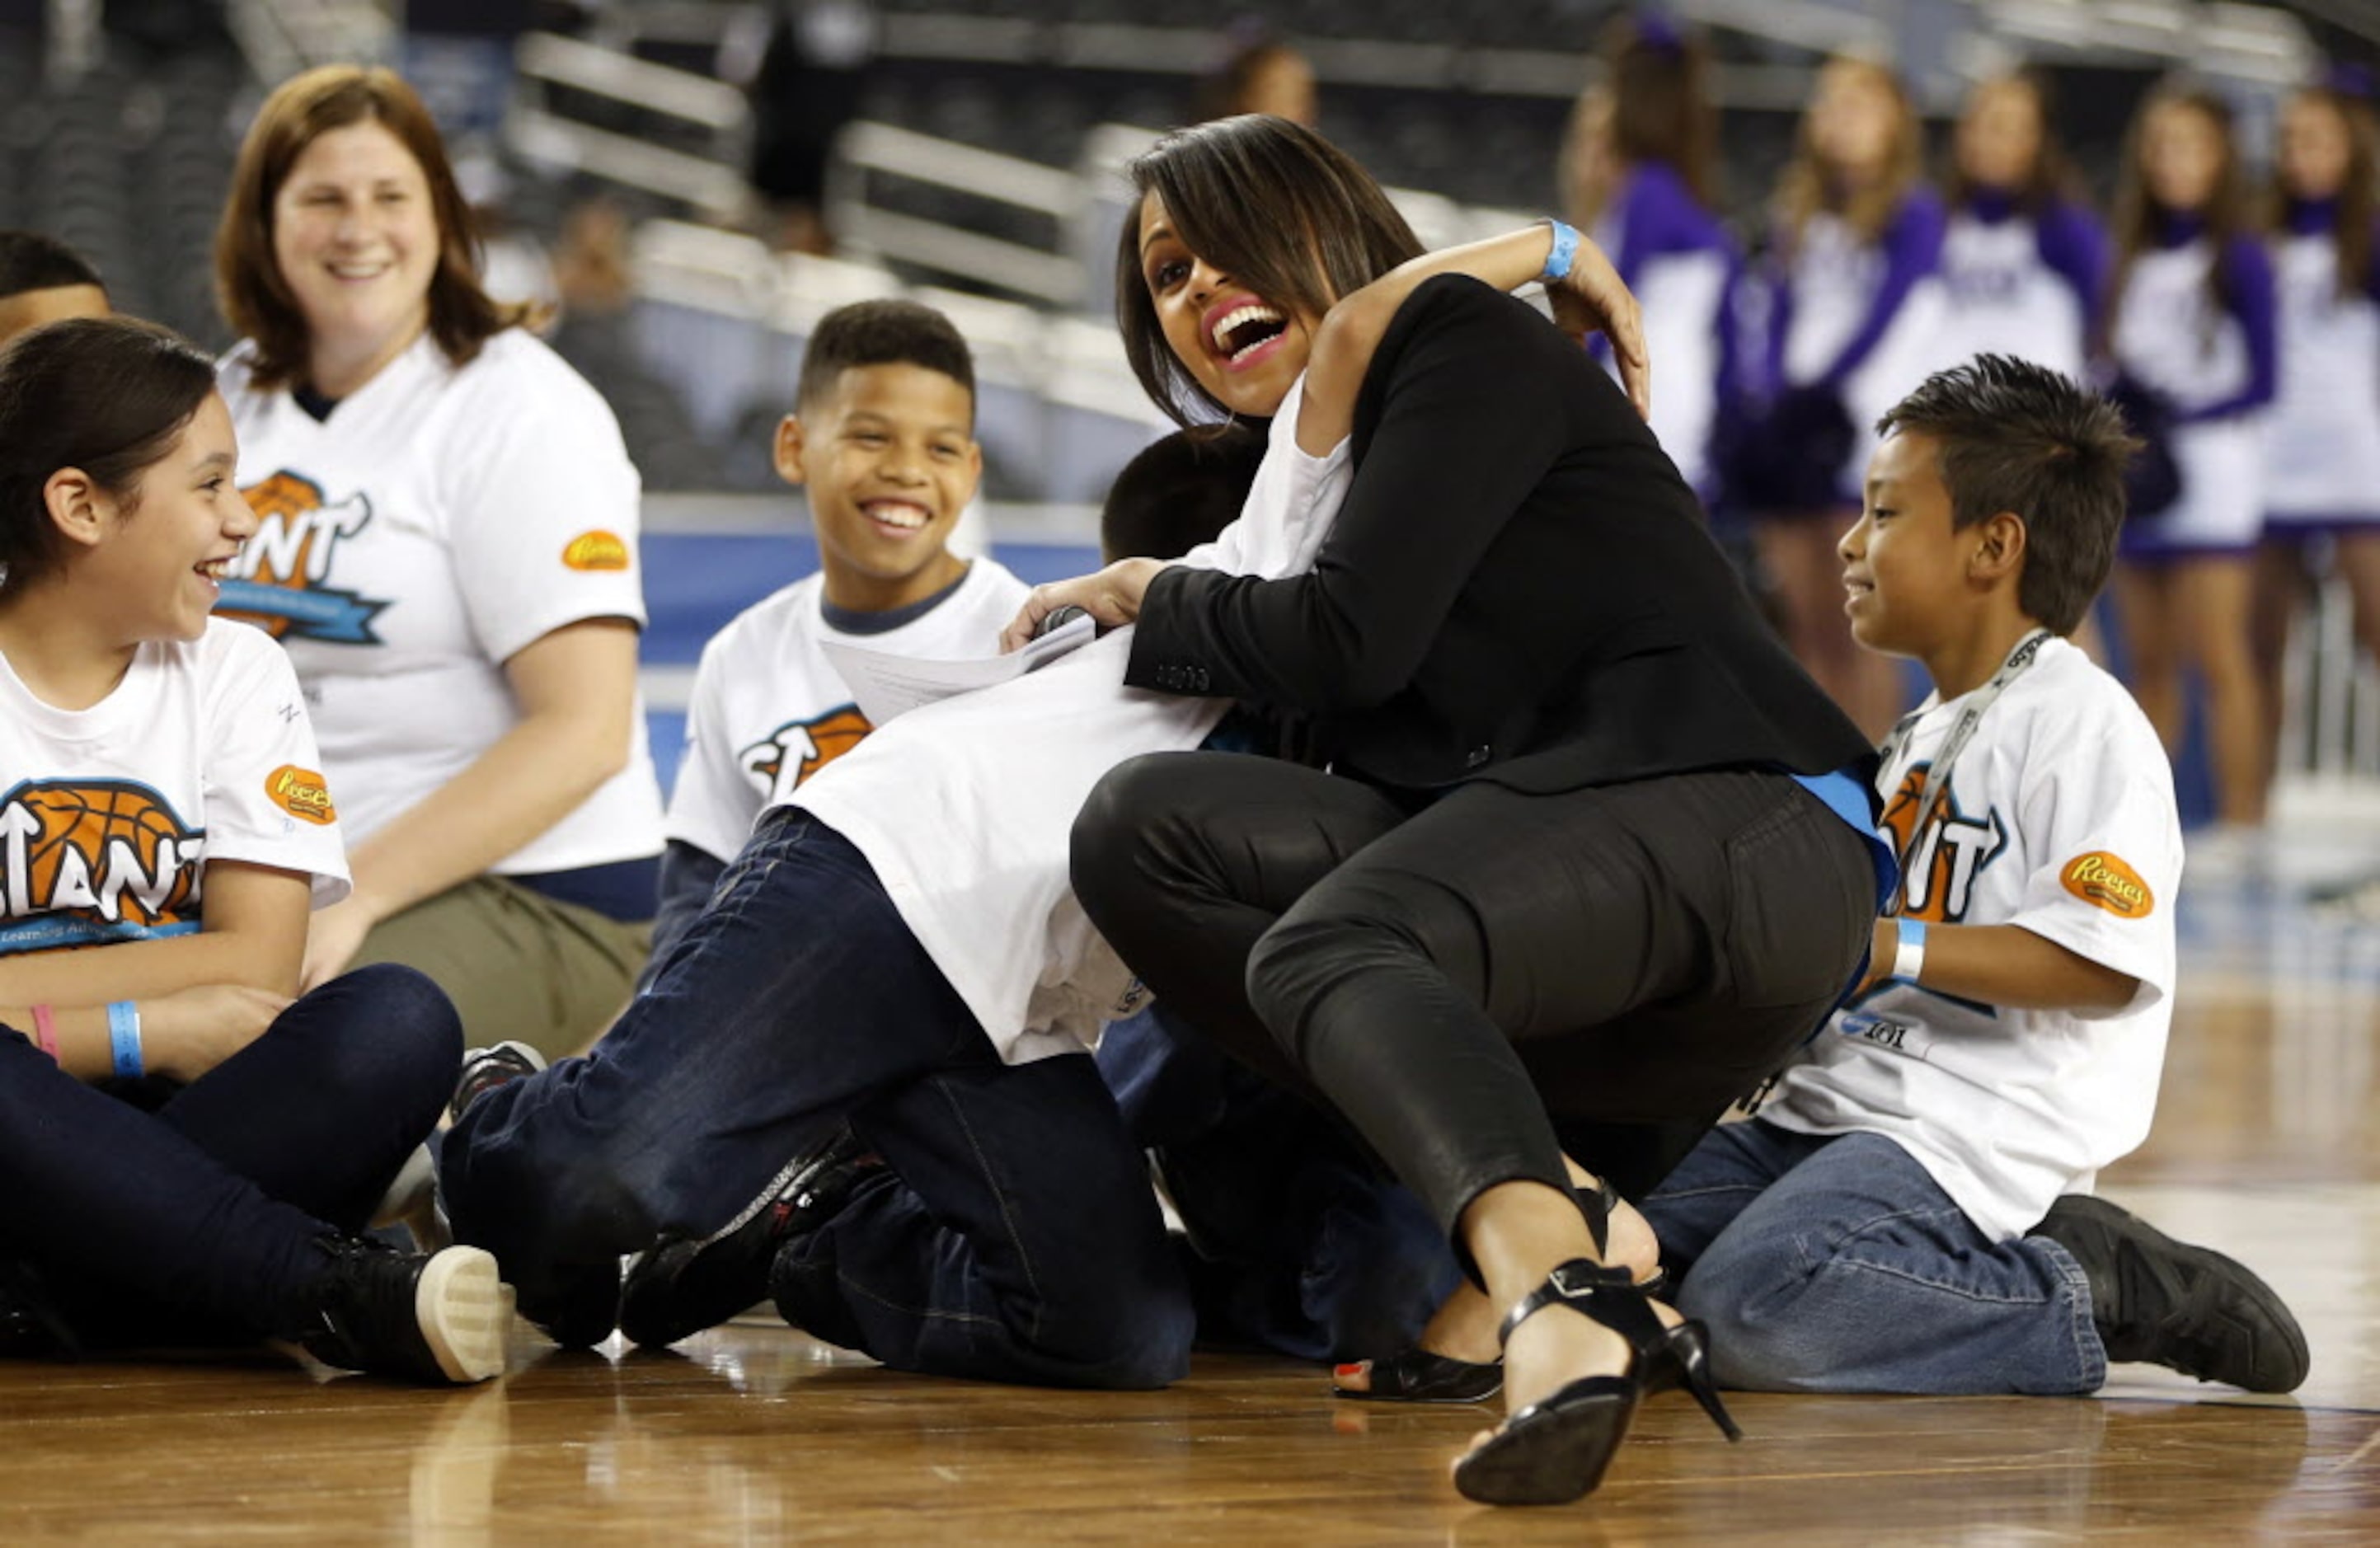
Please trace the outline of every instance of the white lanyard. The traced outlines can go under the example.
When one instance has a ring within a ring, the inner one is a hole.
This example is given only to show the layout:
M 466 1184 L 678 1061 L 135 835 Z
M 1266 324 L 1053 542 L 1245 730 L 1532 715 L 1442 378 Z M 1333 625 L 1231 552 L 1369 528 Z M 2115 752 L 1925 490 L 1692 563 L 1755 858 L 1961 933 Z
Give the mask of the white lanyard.
M 1947 789 L 1953 766 L 1971 740 L 1983 716 L 2014 680 L 2033 665 L 2042 646 L 2055 636 L 2046 628 L 2034 628 L 2018 643 L 1988 682 L 1967 695 L 1963 708 L 1929 768 L 1907 841 L 1899 857 L 1904 884 L 1895 889 L 1890 913 L 1899 913 L 1906 894 L 1905 880 L 1931 814 Z M 1900 720 L 1880 748 L 1881 766 L 1889 771 L 1906 747 L 1924 711 L 1912 711 Z

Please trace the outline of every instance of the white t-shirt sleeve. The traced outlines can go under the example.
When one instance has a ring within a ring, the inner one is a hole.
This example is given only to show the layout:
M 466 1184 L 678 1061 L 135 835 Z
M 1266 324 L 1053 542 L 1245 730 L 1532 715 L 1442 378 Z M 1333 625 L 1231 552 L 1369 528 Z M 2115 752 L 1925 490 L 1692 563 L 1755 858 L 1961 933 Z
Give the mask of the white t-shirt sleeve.
M 2140 980 L 2139 992 L 2118 1014 L 2142 1010 L 2171 991 L 2175 974 L 2175 934 L 2170 921 L 2180 869 L 2175 802 L 2168 766 L 2152 743 L 2136 746 L 2147 728 L 2098 717 L 2078 722 L 2048 715 L 2034 721 L 2037 741 L 2027 756 L 2039 772 L 2027 780 L 2020 818 L 2032 865 L 2018 910 L 2008 920 L 2090 961 Z
M 713 638 L 702 652 L 687 716 L 686 748 L 664 822 L 668 839 L 688 843 L 723 861 L 739 853 L 762 806 L 762 796 L 742 771 L 725 694 L 732 665 L 727 659 L 733 630 Z
M 470 623 L 491 660 L 502 662 L 547 633 L 571 623 L 610 616 L 645 623 L 638 547 L 640 483 L 610 408 L 587 382 L 534 341 L 498 336 L 468 371 L 483 372 L 473 392 L 458 394 L 458 420 L 441 476 L 447 484 L 455 577 Z
M 206 644 L 211 659 L 204 699 L 209 743 L 203 767 L 207 859 L 276 867 L 310 876 L 313 907 L 325 907 L 345 898 L 351 889 L 347 864 L 336 818 L 334 793 L 329 791 L 296 673 L 284 652 L 268 635 L 246 624 L 219 621 L 211 624 Z

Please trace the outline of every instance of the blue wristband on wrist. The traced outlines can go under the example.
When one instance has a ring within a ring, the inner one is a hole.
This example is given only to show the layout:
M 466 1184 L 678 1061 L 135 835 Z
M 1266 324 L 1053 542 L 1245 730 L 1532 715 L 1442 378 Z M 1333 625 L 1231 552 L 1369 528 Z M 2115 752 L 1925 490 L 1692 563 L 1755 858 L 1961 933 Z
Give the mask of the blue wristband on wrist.
M 1572 271 L 1580 240 L 1580 234 L 1576 229 L 1561 220 L 1549 217 L 1546 219 L 1551 232 L 1552 245 L 1539 277 L 1542 284 L 1551 284 L 1565 279 Z
M 117 1001 L 107 1004 L 106 1014 L 113 1058 L 114 1073 L 117 1078 L 133 1079 L 141 1076 L 144 1070 L 138 1006 L 133 1001 Z
M 1895 922 L 1898 943 L 1890 975 L 1896 981 L 1916 984 L 1923 968 L 1927 929 L 1926 922 L 1900 916 Z

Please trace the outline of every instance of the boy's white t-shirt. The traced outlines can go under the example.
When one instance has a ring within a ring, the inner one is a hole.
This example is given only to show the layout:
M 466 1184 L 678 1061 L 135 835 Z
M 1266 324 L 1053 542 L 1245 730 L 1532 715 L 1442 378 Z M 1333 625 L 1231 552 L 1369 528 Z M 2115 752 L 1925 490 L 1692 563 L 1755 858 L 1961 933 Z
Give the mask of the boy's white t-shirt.
M 282 641 L 302 683 L 352 836 L 365 839 L 457 776 L 520 719 L 502 663 L 560 626 L 605 617 L 645 622 L 638 554 L 639 484 L 609 407 L 588 383 L 535 337 L 514 328 L 492 336 L 472 363 L 456 369 L 428 334 L 319 422 L 283 391 L 259 393 L 249 386 L 249 345 L 234 350 L 220 375 L 240 442 L 239 483 L 261 519 L 217 604 L 222 613 L 258 623 Z M 560 822 L 490 868 L 502 875 L 555 871 L 653 855 L 661 847 L 661 803 L 639 705 L 629 763 Z
M 1169 695 L 1123 685 L 1133 631 L 1117 630 L 1027 675 L 979 692 L 957 695 L 899 717 L 804 783 L 785 800 L 814 813 L 864 853 L 905 922 L 1006 1059 L 1014 1064 L 1095 1045 L 1102 1022 L 1138 1009 L 1140 989 L 1090 923 L 1071 890 L 1068 864 L 1070 828 L 1099 778 L 1139 753 L 1196 749 L 1230 707 L 1228 700 Z M 1301 453 L 1294 441 L 1302 376 L 1272 419 L 1267 451 L 1238 520 L 1181 562 L 1269 578 L 1309 569 L 1353 478 L 1347 441 L 1319 458 Z
M 665 821 L 665 835 L 724 860 L 738 853 L 761 811 L 783 802 L 801 782 L 850 750 L 872 731 L 821 646 L 832 638 L 917 659 L 966 659 L 997 654 L 1001 631 L 1017 615 L 1030 588 L 993 560 L 977 558 L 953 591 L 923 615 L 887 631 L 859 635 L 836 629 L 825 617 L 822 575 L 809 574 L 743 611 L 710 641 L 701 654 L 687 718 L 686 749 Z
M 2167 1039 L 2176 955 L 2173 911 L 2183 854 L 2169 765 L 2156 735 L 2126 690 L 2069 642 L 2053 638 L 1980 719 L 1902 881 L 1905 917 L 1965 925 L 2014 925 L 2141 982 L 2130 1005 L 2108 1015 L 1994 1008 L 1891 982 L 1836 1015 L 1783 1075 L 1760 1116 L 1810 1134 L 1880 1132 L 1904 1147 L 1989 1238 L 2002 1240 L 2029 1231 L 2060 1193 L 2090 1191 L 2097 1170 L 2138 1146 L 2150 1129 Z M 1904 845 L 1927 772 L 1964 699 L 1926 703 L 1908 744 L 1879 776 L 1894 844 Z
M 118 685 L 100 703 L 81 710 L 61 709 L 36 697 L 0 658 L 0 763 L 9 780 L 0 798 L 0 955 L 181 935 L 201 927 L 205 867 L 213 861 L 241 862 L 309 875 L 314 907 L 327 906 L 347 895 L 348 875 L 334 800 L 327 790 L 298 682 L 285 656 L 263 634 L 241 623 L 212 619 L 200 640 L 145 642 Z

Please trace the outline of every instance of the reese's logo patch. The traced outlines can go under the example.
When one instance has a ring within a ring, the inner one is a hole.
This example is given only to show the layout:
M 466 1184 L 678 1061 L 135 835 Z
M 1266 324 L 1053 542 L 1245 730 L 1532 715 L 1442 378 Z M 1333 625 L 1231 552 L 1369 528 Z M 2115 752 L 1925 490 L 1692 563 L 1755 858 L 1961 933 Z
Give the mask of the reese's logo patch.
M 292 816 L 318 826 L 329 826 L 337 816 L 322 773 L 285 764 L 268 776 L 264 788 L 274 804 Z
M 630 554 L 626 544 L 620 537 L 607 530 L 595 529 L 578 535 L 565 545 L 562 557 L 565 567 L 580 572 L 614 572 L 627 570 L 630 565 Z
M 2115 854 L 2095 851 L 2076 858 L 2061 872 L 2061 883 L 2071 895 L 2125 919 L 2145 918 L 2153 912 L 2155 903 L 2149 887 L 2131 866 Z

